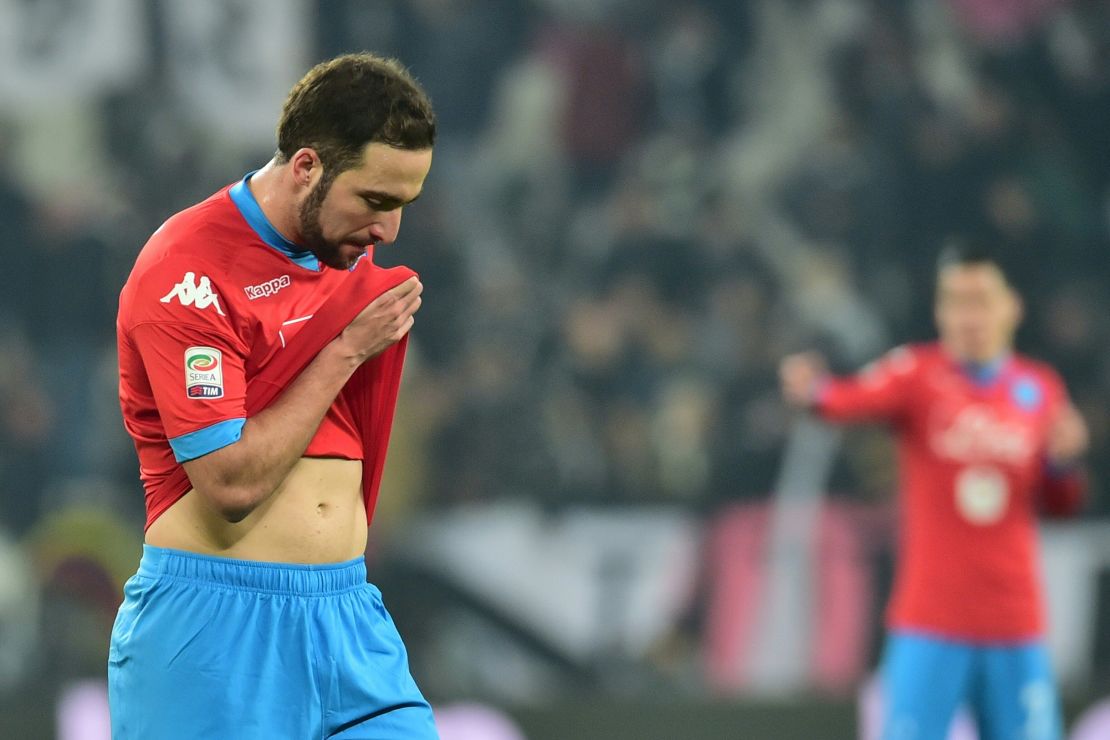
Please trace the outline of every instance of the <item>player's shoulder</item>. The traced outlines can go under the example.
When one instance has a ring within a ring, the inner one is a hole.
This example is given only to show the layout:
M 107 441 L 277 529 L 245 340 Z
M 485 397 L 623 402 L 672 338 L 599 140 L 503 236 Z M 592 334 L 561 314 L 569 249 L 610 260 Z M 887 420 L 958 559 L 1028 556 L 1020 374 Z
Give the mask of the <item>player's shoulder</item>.
M 170 217 L 150 238 L 140 252 L 120 297 L 120 316 L 127 323 L 146 321 L 172 321 L 208 318 L 208 314 L 226 317 L 228 277 L 240 251 L 233 248 L 237 227 L 232 219 L 234 206 L 226 196 L 226 188 L 207 199 Z
M 172 273 L 203 272 L 212 281 L 220 282 L 238 260 L 242 250 L 233 248 L 243 231 L 233 203 L 227 195 L 227 187 L 204 200 L 171 216 L 153 233 L 138 255 L 127 284 L 137 289 L 149 286 L 155 289 Z
M 885 353 L 877 362 L 885 371 L 897 375 L 909 375 L 935 361 L 933 346 L 926 344 L 909 343 L 896 346 Z
M 165 221 L 149 238 L 137 261 L 137 266 L 147 263 L 152 266 L 167 259 L 176 260 L 201 260 L 214 267 L 228 265 L 234 260 L 237 250 L 228 249 L 229 244 L 242 234 L 242 220 L 227 193 L 228 188 L 224 188 L 205 200 L 175 214 Z
M 868 386 L 875 388 L 893 383 L 904 383 L 911 379 L 919 368 L 920 362 L 913 345 L 900 345 L 888 350 L 873 361 L 864 366 L 857 375 L 858 379 Z
M 1048 363 L 1040 359 L 1022 354 L 1015 354 L 1013 360 L 1016 375 L 1020 378 L 1025 378 L 1045 386 L 1050 389 L 1063 389 L 1065 385 L 1063 379 L 1057 370 Z
M 940 343 L 935 341 L 928 341 L 926 342 L 917 342 L 904 345 L 901 350 L 908 354 L 913 356 L 916 361 L 923 364 L 933 364 L 945 362 L 948 357 Z

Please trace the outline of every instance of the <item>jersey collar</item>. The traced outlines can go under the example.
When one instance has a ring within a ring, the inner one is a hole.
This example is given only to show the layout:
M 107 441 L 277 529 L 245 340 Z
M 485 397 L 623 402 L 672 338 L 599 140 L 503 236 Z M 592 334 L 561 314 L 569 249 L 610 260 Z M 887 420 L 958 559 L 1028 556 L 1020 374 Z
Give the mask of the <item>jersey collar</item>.
M 237 183 L 230 188 L 229 195 L 248 224 L 267 245 L 283 254 L 291 261 L 301 267 L 317 272 L 321 270 L 321 265 L 315 254 L 290 241 L 279 232 L 268 219 L 248 186 L 249 180 L 257 170 L 248 173 Z
M 983 363 L 969 362 L 960 362 L 960 367 L 967 378 L 977 386 L 984 387 L 994 384 L 1008 368 L 1012 357 L 1011 353 L 1006 353 L 991 361 Z

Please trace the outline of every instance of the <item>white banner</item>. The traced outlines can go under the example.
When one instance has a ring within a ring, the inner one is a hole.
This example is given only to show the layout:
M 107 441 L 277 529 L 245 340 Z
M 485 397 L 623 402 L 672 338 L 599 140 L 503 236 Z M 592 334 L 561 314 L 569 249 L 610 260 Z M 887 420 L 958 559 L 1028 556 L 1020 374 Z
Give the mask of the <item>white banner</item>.
M 147 47 L 140 0 L 0 0 L 0 112 L 17 111 L 47 106 L 59 101 L 73 102 L 91 98 L 134 80 L 145 64 Z
M 166 50 L 168 75 L 174 91 L 195 123 L 219 133 L 230 141 L 268 146 L 274 137 L 274 129 L 286 94 L 309 66 L 313 31 L 307 0 L 163 0 L 162 4 L 167 40 Z

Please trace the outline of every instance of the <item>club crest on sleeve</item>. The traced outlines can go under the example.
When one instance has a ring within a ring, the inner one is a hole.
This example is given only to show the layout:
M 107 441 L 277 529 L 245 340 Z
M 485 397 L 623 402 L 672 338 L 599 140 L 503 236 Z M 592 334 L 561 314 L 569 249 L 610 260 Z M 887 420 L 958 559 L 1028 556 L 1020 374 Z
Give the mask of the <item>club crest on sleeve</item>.
M 222 398 L 224 394 L 224 386 L 222 372 L 222 352 L 215 348 L 200 346 L 186 348 L 184 355 L 186 390 L 187 397 L 195 399 L 215 399 Z
M 163 303 L 168 303 L 176 296 L 183 306 L 194 306 L 199 310 L 203 310 L 213 305 L 220 316 L 225 315 L 220 306 L 218 296 L 213 290 L 209 277 L 201 275 L 198 281 L 194 272 L 187 271 L 181 282 L 174 285 L 168 293 L 159 300 Z
M 1034 411 L 1040 406 L 1043 399 L 1043 394 L 1039 385 L 1033 378 L 1027 377 L 1020 377 L 1013 385 L 1011 389 L 1012 396 L 1016 404 L 1025 411 Z

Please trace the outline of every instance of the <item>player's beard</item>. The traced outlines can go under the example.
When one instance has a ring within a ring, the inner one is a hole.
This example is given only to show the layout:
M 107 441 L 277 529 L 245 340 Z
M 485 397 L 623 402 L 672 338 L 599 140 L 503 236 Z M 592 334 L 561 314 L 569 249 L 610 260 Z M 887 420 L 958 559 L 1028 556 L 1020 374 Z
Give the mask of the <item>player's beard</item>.
M 351 264 L 341 256 L 341 243 L 327 239 L 324 235 L 320 216 L 323 204 L 335 180 L 335 176 L 326 170 L 313 190 L 307 196 L 299 209 L 299 230 L 302 242 L 321 262 L 335 269 L 347 269 Z

